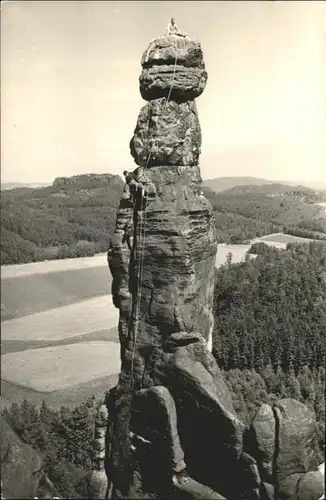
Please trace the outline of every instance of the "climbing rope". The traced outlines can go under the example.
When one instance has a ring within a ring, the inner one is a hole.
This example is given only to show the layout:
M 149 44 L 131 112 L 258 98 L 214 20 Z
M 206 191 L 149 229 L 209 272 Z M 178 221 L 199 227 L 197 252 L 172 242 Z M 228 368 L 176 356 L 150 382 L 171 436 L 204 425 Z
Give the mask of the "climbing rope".
M 134 366 L 134 361 L 136 345 L 138 333 L 139 318 L 141 299 L 141 284 L 143 276 L 143 267 L 144 253 L 146 233 L 146 226 L 147 204 L 145 200 L 143 216 L 140 222 L 139 237 L 140 241 L 139 264 L 138 268 L 137 285 L 137 295 L 135 328 L 134 333 L 132 354 L 131 367 L 131 387 L 133 387 L 134 377 L 133 378 Z M 172 79 L 168 95 L 165 102 L 162 112 L 164 112 L 170 99 L 173 88 L 175 77 L 177 62 L 177 50 L 175 45 L 175 59 L 173 72 Z M 146 172 L 151 157 L 152 151 L 150 151 L 148 155 L 146 163 L 144 167 L 144 172 Z M 142 190 L 140 202 L 140 210 L 141 212 L 144 191 Z M 152 149 L 155 144 L 156 139 L 152 145 Z

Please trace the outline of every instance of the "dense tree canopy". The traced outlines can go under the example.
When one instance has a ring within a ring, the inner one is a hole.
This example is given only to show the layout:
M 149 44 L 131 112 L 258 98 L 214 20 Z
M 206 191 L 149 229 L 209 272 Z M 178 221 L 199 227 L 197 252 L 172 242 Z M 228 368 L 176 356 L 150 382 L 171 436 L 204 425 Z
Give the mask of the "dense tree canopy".
M 318 239 L 326 239 L 326 219 L 321 207 L 314 204 L 324 199 L 325 193 L 318 194 L 310 190 L 285 192 L 281 189 L 275 192 L 278 186 L 273 184 L 273 192 L 269 186 L 240 186 L 229 190 L 216 193 L 208 188 L 204 188 L 204 193 L 213 205 L 216 217 L 216 225 L 219 242 L 238 243 L 271 233 L 283 231 L 292 235 Z
M 275 370 L 279 364 L 286 373 L 293 367 L 297 373 L 302 366 L 307 365 L 311 368 L 320 368 L 325 362 L 326 304 L 326 244 L 321 242 L 288 246 L 286 250 L 279 250 L 263 245 L 263 251 L 255 259 L 247 258 L 245 262 L 234 264 L 227 263 L 216 271 L 215 301 L 214 308 L 215 323 L 214 332 L 214 353 L 220 365 L 226 369 L 241 368 L 254 369 L 260 373 L 268 364 L 272 364 Z
M 1 192 L 1 264 L 10 264 L 70 257 L 80 257 L 94 254 L 107 250 L 109 238 L 114 231 L 116 212 L 123 187 L 123 182 L 121 177 L 108 174 L 100 176 L 78 176 L 66 179 L 57 179 L 52 186 L 36 189 L 20 188 Z
M 107 174 L 100 175 L 90 174 L 56 179 L 52 186 L 34 189 L 24 187 L 1 192 L 1 264 L 9 264 L 92 255 L 96 253 L 106 251 L 110 237 L 114 231 L 116 212 L 123 187 L 123 180 L 118 176 Z M 308 189 L 286 192 L 287 187 L 279 183 L 271 186 L 242 186 L 218 193 L 214 192 L 208 188 L 204 188 L 204 193 L 214 206 L 218 242 L 233 243 L 241 243 L 271 233 L 285 231 L 294 235 L 319 239 L 326 239 L 326 219 L 322 213 L 322 209 L 313 203 L 322 199 L 324 195 L 316 193 Z
M 95 411 L 98 406 L 94 399 L 89 399 L 83 404 L 76 407 L 72 410 L 64 407 L 57 411 L 50 408 L 44 401 L 39 409 L 26 400 L 19 404 L 14 403 L 9 409 L 5 408 L 2 413 L 11 426 L 22 440 L 30 445 L 40 453 L 44 460 L 45 470 L 63 498 L 88 498 L 88 481 L 91 468 L 91 463 L 94 435 L 94 425 Z

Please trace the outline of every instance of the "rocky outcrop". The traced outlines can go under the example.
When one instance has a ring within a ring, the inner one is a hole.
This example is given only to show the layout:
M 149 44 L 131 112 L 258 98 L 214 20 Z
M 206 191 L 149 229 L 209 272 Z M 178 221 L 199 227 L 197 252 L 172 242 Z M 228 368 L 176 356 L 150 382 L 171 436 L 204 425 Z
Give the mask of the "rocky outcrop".
M 95 418 L 95 426 L 94 445 L 92 461 L 92 470 L 89 483 L 89 494 L 90 498 L 97 499 L 105 498 L 107 496 L 109 485 L 108 475 L 105 469 L 105 463 L 107 439 L 108 415 L 108 410 L 106 405 L 102 405 L 99 409 Z
M 170 498 L 255 499 L 284 498 L 300 499 L 300 487 L 317 495 L 311 488 L 314 467 L 310 448 L 313 444 L 314 423 L 308 408 L 285 399 L 272 408 L 263 404 L 248 430 L 238 418 L 222 374 L 211 352 L 213 321 L 212 313 L 215 261 L 217 246 L 214 215 L 210 204 L 201 194 L 201 177 L 198 162 L 201 145 L 201 130 L 194 100 L 204 89 L 207 78 L 200 44 L 179 33 L 174 24 L 166 36 L 153 40 L 143 56 L 140 89 L 142 96 L 149 101 L 140 112 L 130 147 L 137 168 L 132 172 L 125 172 L 126 184 L 117 216 L 115 235 L 110 244 L 108 260 L 113 279 L 112 287 L 113 303 L 120 309 L 119 329 L 122 363 L 118 386 L 110 394 L 110 424 L 107 431 L 111 438 L 106 442 L 107 474 L 112 484 L 112 498 Z M 298 434 L 298 445 L 304 449 L 304 457 L 297 462 L 298 447 L 291 456 L 290 447 L 298 416 L 304 423 Z
M 244 440 L 245 449 L 256 459 L 262 481 L 261 490 L 262 497 L 288 500 L 319 499 L 323 491 L 323 477 L 318 469 L 316 435 L 316 421 L 314 412 L 301 403 L 288 398 L 277 401 L 272 408 L 265 404 L 261 406 L 254 418 Z
M 297 491 L 297 498 L 309 498 L 308 492 L 312 483 L 310 471 L 316 470 L 319 464 L 315 455 L 316 445 L 316 421 L 314 412 L 301 403 L 291 399 L 285 399 L 277 402 L 273 408 L 276 420 L 277 434 L 277 454 L 275 458 L 275 485 L 277 498 L 290 500 L 293 496 L 293 490 Z M 322 487 L 323 483 L 320 477 L 319 486 L 319 493 L 316 499 L 321 496 L 323 489 Z M 318 491 L 318 472 L 317 477 L 313 476 L 315 480 L 315 486 Z
M 41 457 L 32 447 L 21 441 L 4 417 L 1 418 L 1 498 L 7 499 L 33 499 L 36 497 L 40 499 L 45 499 L 60 498 L 54 486 L 43 470 L 43 463 Z
M 263 404 L 256 414 L 251 424 L 247 437 L 247 448 L 255 459 L 256 459 L 259 466 L 261 478 L 263 482 L 272 483 L 273 481 L 273 465 L 275 450 L 276 424 L 272 408 L 268 404 Z
M 117 214 L 117 219 L 115 233 L 110 243 L 108 251 L 108 262 L 112 276 L 112 290 L 113 304 L 120 310 L 118 331 L 121 348 L 121 356 L 123 360 L 125 345 L 128 337 L 131 308 L 131 295 L 129 287 L 129 270 L 131 253 L 133 236 L 133 207 L 131 199 L 130 186 L 126 183 Z

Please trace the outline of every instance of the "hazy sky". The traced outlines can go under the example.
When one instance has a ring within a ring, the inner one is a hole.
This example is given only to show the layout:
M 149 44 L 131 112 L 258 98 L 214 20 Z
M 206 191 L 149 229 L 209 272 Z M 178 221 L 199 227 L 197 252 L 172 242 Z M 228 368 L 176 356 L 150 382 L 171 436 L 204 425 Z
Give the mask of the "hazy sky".
M 129 152 L 129 144 L 141 106 L 145 104 L 139 93 L 140 57 L 152 39 L 165 33 L 169 17 L 175 17 L 180 29 L 201 42 L 203 48 L 208 76 L 207 88 L 197 102 L 203 137 L 201 163 L 203 178 L 226 176 L 255 176 L 282 180 L 326 181 L 326 3 L 321 1 L 294 2 L 207 1 L 176 2 L 134 1 L 81 1 L 14 1 L 1 3 L 1 166 L 2 182 L 51 182 L 55 177 L 90 172 L 120 173 L 136 167 Z

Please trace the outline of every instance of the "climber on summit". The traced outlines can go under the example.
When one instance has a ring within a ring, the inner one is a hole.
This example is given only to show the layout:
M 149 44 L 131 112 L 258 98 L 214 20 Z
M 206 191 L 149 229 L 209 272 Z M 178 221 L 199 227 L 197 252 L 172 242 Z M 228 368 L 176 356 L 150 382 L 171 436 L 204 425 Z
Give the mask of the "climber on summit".
M 166 32 L 167 35 L 175 35 L 183 37 L 186 37 L 186 34 L 182 34 L 177 26 L 174 18 L 171 18 Z

